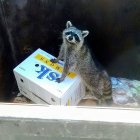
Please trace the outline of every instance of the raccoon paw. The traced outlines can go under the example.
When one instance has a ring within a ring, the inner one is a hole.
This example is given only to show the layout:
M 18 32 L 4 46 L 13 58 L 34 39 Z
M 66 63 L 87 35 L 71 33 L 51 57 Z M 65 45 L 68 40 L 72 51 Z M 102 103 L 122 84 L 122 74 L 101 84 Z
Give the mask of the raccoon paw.
M 50 61 L 53 63 L 57 63 L 58 62 L 57 59 L 51 59 Z
M 56 82 L 60 83 L 65 79 L 63 78 L 58 78 L 57 77 Z

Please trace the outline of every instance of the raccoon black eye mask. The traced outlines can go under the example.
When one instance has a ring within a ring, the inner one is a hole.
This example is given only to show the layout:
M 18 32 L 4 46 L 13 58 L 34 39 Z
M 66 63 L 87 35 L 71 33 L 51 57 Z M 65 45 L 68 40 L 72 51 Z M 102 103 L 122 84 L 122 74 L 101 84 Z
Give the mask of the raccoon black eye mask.
M 76 42 L 80 42 L 80 40 L 78 36 L 78 35 L 71 31 L 70 32 L 66 32 L 65 35 L 68 36 L 69 35 L 75 38 Z

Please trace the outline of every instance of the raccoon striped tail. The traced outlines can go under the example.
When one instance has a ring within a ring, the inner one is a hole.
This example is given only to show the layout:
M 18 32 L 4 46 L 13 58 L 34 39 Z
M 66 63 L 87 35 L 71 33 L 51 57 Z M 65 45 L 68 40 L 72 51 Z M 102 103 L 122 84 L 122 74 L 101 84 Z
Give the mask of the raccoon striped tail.
M 101 76 L 103 80 L 103 98 L 107 104 L 111 104 L 112 102 L 112 87 L 111 80 L 109 76 L 106 71 L 102 71 L 101 74 Z

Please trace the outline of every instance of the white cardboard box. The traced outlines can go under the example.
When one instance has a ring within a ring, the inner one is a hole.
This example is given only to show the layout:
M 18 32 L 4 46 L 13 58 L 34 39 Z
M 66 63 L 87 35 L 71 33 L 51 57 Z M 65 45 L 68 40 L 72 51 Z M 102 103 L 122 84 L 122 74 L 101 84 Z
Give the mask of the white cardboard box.
M 56 82 L 56 78 L 60 77 L 61 75 L 64 63 L 60 61 L 56 64 L 50 62 L 50 59 L 54 58 L 53 56 L 40 49 L 38 49 L 31 55 L 16 67 L 14 70 L 15 77 L 17 81 L 18 87 L 21 93 L 22 94 L 36 103 L 46 103 L 54 105 L 77 105 L 80 100 L 85 96 L 85 89 L 79 77 L 74 72 L 70 72 L 63 82 L 59 83 Z

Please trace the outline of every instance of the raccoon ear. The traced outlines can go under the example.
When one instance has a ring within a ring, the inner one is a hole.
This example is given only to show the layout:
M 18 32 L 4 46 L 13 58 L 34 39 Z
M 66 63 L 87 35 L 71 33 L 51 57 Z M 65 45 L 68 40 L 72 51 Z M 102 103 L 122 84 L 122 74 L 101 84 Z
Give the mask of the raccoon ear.
M 85 38 L 89 33 L 89 31 L 87 30 L 83 31 L 82 32 L 82 36 Z
M 68 28 L 72 26 L 72 23 L 69 21 L 67 21 L 66 26 L 66 28 Z

